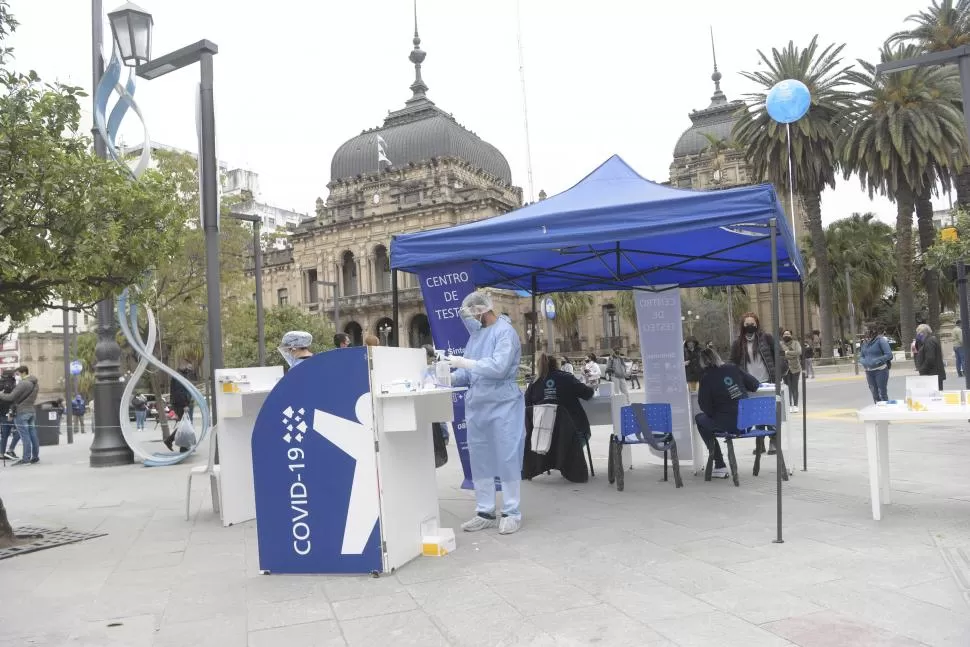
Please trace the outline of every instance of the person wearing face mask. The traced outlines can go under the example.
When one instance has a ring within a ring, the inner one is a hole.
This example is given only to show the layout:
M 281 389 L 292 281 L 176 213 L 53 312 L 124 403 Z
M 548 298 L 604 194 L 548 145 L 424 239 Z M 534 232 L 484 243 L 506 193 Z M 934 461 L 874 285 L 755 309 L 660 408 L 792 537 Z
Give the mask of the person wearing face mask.
M 762 384 L 774 384 L 776 379 L 775 353 L 776 347 L 776 342 L 770 333 L 762 331 L 759 318 L 755 313 L 749 312 L 742 315 L 739 337 L 732 342 L 731 357 L 731 363 L 736 365 L 742 370 L 755 378 Z M 764 452 L 764 443 L 763 438 L 757 438 L 755 453 Z M 771 437 L 768 454 L 775 454 L 775 438 Z
M 595 354 L 591 353 L 587 355 L 583 370 L 584 379 L 587 385 L 595 388 L 599 385 L 602 375 L 602 373 Z
M 283 335 L 280 345 L 277 350 L 291 369 L 314 355 L 309 349 L 312 344 L 313 339 L 310 333 L 303 331 L 289 331 Z
M 691 336 L 684 341 L 684 361 L 686 380 L 691 391 L 696 393 L 700 381 L 703 376 L 703 370 L 700 363 L 700 359 L 701 349 L 698 341 L 695 337 Z
M 916 330 L 916 337 L 919 347 L 916 358 L 916 366 L 920 376 L 937 376 L 939 390 L 943 391 L 943 385 L 946 378 L 946 374 L 940 342 L 928 324 L 920 324 Z
M 492 299 L 486 292 L 476 291 L 466 296 L 458 313 L 471 334 L 462 356 L 452 355 L 448 360 L 454 369 L 453 385 L 468 387 L 465 400 L 468 449 L 476 499 L 475 516 L 461 525 L 465 532 L 475 532 L 498 526 L 500 534 L 512 534 L 521 527 L 520 491 L 525 435 L 525 401 L 516 380 L 521 356 L 521 341 L 508 318 L 494 314 Z M 496 514 L 496 476 L 501 482 L 503 502 L 500 521 Z
M 868 384 L 874 403 L 888 401 L 888 390 L 889 371 L 893 355 L 889 343 L 883 336 L 879 335 L 875 326 L 870 325 L 867 330 L 867 337 L 862 343 L 860 349 L 859 363 L 865 371 Z
M 793 339 L 793 336 L 790 330 L 783 330 L 782 335 L 781 348 L 786 361 L 786 371 L 783 377 L 785 383 L 788 387 L 790 403 L 790 412 L 798 412 L 799 390 L 799 385 L 801 366 L 802 348 L 798 341 Z

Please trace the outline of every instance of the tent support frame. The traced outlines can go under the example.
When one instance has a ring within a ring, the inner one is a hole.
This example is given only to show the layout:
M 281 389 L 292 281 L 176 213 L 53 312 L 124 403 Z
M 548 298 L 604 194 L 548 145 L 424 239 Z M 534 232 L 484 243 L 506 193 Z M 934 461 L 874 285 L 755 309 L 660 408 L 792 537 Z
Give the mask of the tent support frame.
M 393 347 L 399 347 L 399 319 L 400 313 L 399 294 L 398 277 L 399 271 L 395 269 L 391 271 L 392 295 L 392 314 L 394 333 L 389 343 Z
M 803 462 L 803 471 L 807 471 L 807 378 L 805 369 L 803 365 L 801 373 L 802 400 L 802 420 Z M 803 344 L 806 340 L 805 329 L 805 294 L 804 283 L 800 281 L 799 286 L 800 332 L 799 334 Z M 805 348 L 803 350 L 802 355 L 804 359 Z
M 775 363 L 776 424 L 775 437 L 777 453 L 776 458 L 776 493 L 777 511 L 776 515 L 777 535 L 773 543 L 784 543 L 782 532 L 783 511 L 782 506 L 782 471 L 788 468 L 784 464 L 782 448 L 782 426 L 780 422 L 782 418 L 782 408 L 784 404 L 781 400 L 781 352 L 780 343 L 776 340 L 774 345 Z M 776 219 L 771 219 L 768 225 L 770 236 L 772 287 L 772 316 L 776 335 L 780 324 L 779 282 L 778 277 L 777 236 L 778 230 Z
M 532 324 L 532 368 L 533 380 L 537 374 L 537 358 L 538 348 L 539 320 L 537 310 L 537 277 L 534 273 L 531 278 L 531 292 Z

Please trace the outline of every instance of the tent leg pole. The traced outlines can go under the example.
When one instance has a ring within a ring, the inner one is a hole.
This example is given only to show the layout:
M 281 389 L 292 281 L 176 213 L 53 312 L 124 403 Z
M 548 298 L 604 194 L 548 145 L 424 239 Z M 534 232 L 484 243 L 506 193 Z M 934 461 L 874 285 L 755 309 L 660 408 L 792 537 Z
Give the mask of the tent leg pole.
M 774 346 L 775 366 L 776 422 L 775 437 L 777 454 L 776 455 L 776 490 L 777 512 L 776 517 L 777 535 L 773 543 L 784 543 L 782 533 L 782 470 L 787 468 L 783 463 L 782 440 L 782 428 L 781 421 L 783 404 L 780 397 L 781 391 L 781 351 L 779 342 L 776 338 Z M 776 333 L 781 324 L 780 323 L 779 285 L 778 280 L 778 260 L 777 239 L 778 225 L 776 220 L 772 219 L 769 224 L 771 259 L 772 295 L 772 314 Z
M 398 276 L 398 270 L 394 269 L 391 273 L 392 291 L 392 308 L 393 330 L 393 335 L 389 345 L 395 347 L 399 346 L 398 338 L 400 308 L 399 299 Z
M 803 365 L 801 373 L 802 391 L 801 389 L 802 413 L 803 466 L 803 471 L 807 471 L 807 377 Z M 799 286 L 800 290 L 799 295 L 800 319 L 800 334 L 803 344 L 806 338 L 805 334 L 805 294 L 804 283 L 800 281 Z
M 537 310 L 537 279 L 536 275 L 532 275 L 531 281 L 532 317 L 532 369 L 533 379 L 537 374 L 537 363 L 538 341 L 539 328 Z

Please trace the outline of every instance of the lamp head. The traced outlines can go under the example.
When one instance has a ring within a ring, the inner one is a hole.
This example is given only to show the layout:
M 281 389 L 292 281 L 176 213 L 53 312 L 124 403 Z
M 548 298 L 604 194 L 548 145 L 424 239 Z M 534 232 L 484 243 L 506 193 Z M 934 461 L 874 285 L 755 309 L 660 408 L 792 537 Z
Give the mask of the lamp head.
M 147 63 L 151 60 L 151 52 L 153 19 L 151 14 L 135 4 L 129 2 L 109 13 L 108 17 L 115 44 L 121 58 L 125 65 L 133 67 Z

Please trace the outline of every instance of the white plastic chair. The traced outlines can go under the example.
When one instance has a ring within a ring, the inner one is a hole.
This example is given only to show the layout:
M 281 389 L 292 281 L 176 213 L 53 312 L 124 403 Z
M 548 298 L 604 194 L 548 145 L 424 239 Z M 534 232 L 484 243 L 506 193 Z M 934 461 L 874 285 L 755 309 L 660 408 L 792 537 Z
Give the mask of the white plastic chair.
M 217 515 L 221 515 L 221 475 L 220 466 L 215 463 L 218 425 L 212 427 L 210 433 L 208 463 L 191 468 L 188 474 L 188 479 L 186 499 L 186 521 L 190 519 L 192 480 L 194 476 L 209 475 L 213 510 Z

